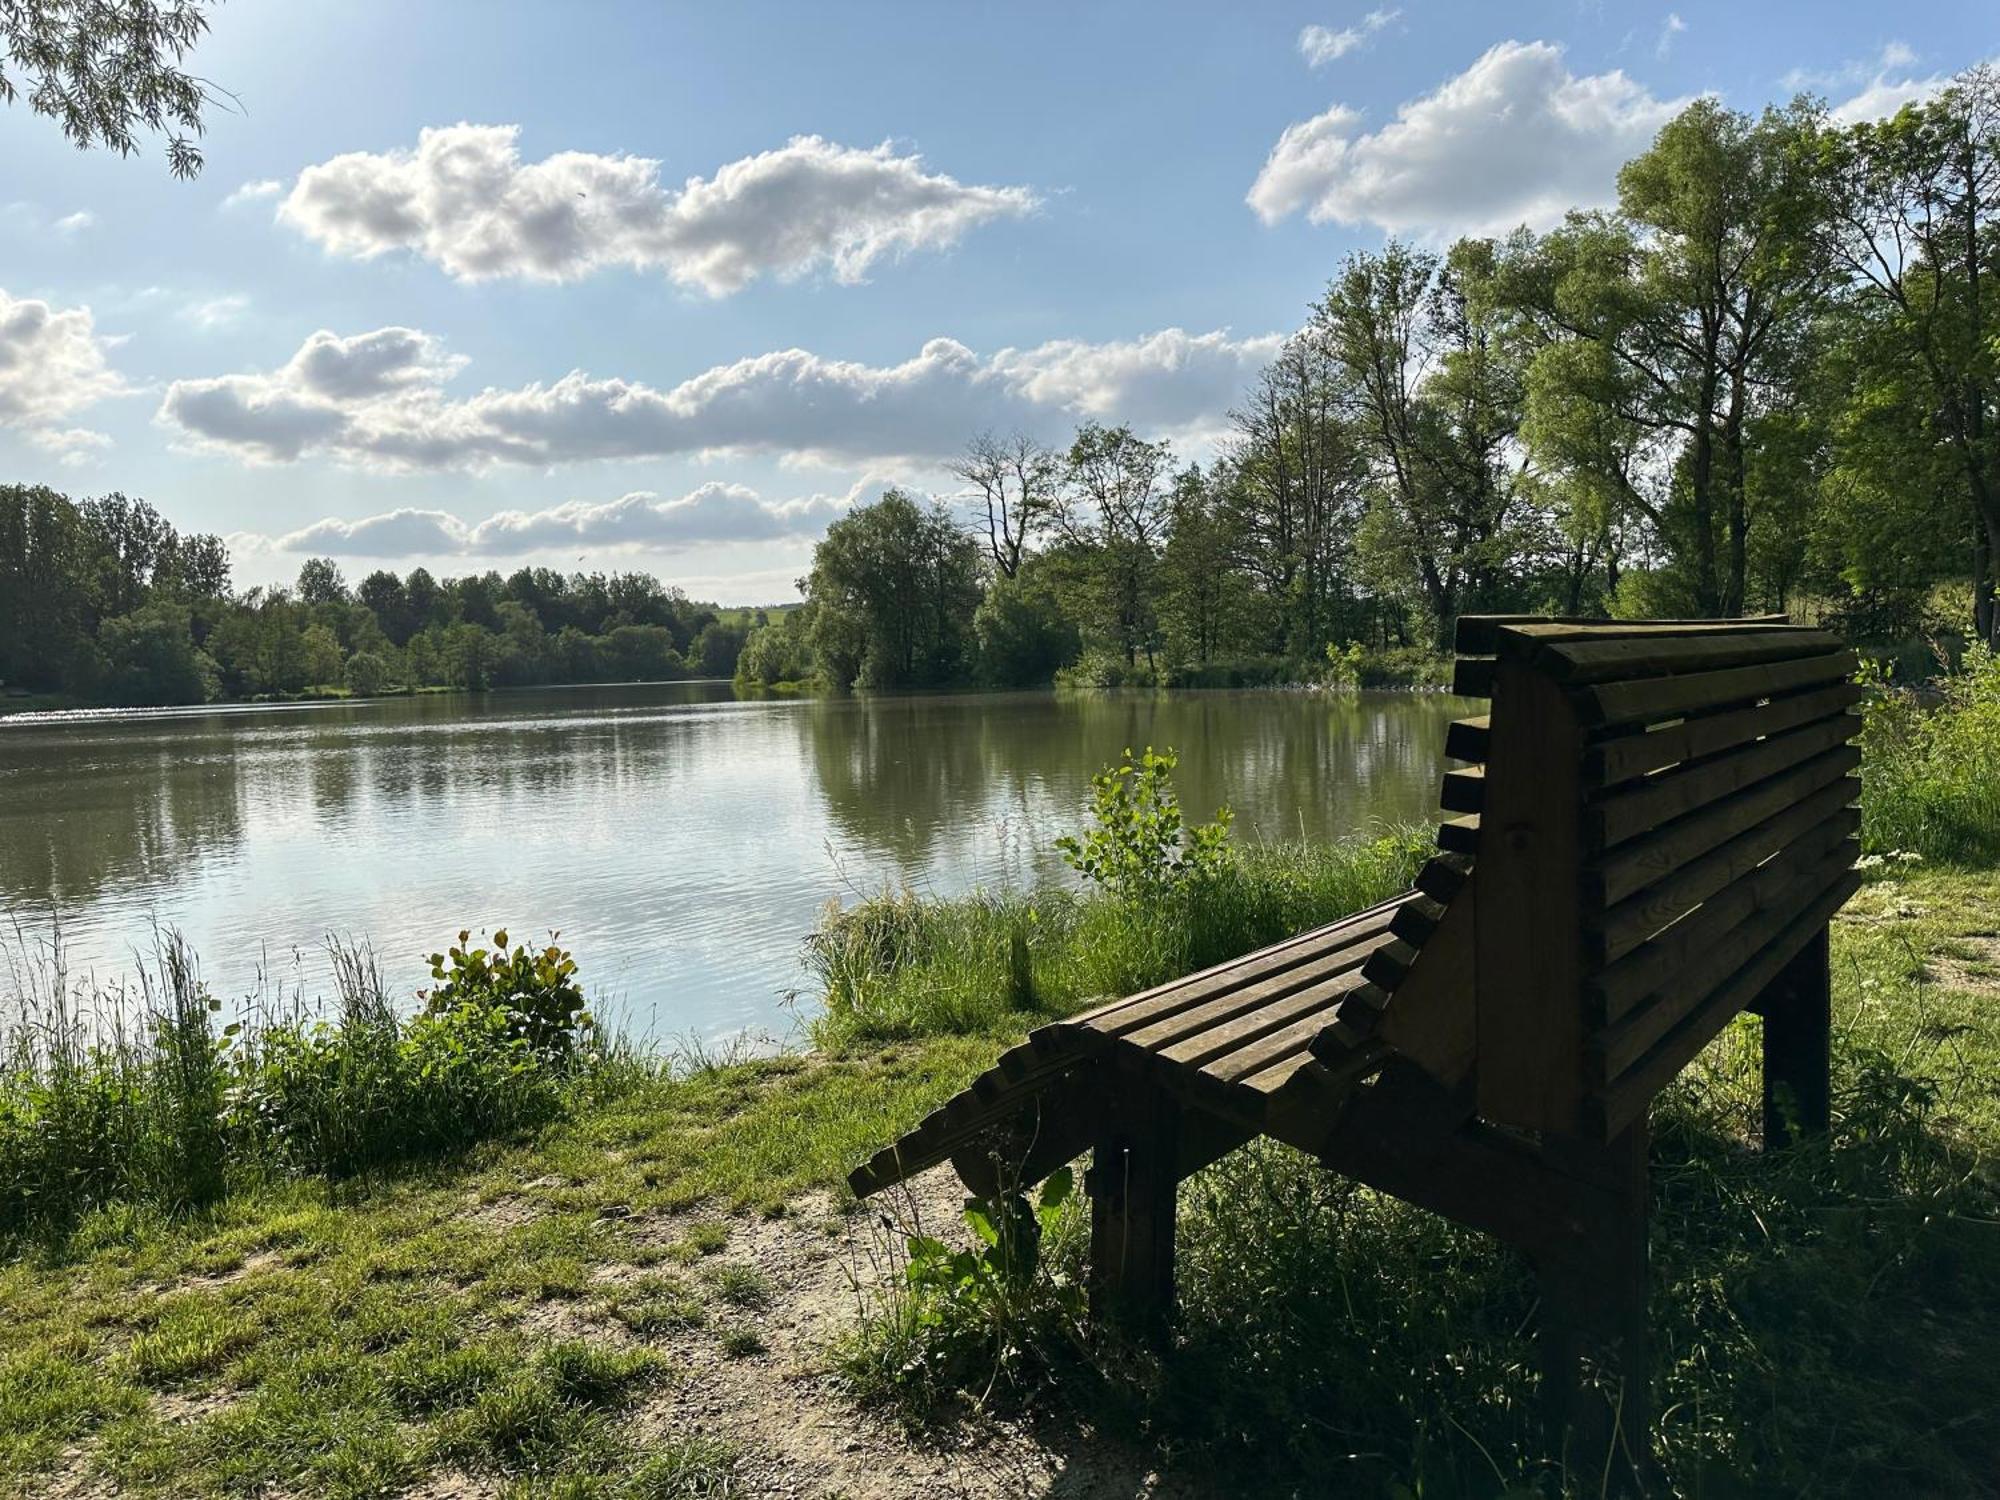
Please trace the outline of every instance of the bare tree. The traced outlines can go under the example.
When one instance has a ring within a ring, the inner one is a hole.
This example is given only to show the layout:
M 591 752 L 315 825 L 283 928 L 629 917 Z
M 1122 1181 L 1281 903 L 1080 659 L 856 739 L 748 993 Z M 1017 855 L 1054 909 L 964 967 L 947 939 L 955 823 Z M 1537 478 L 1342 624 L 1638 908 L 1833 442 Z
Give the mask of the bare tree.
M 977 490 L 985 505 L 987 549 L 994 567 L 1007 578 L 1016 576 L 1030 541 L 1049 524 L 1056 504 L 1061 465 L 1057 454 L 1018 431 L 1003 439 L 989 432 L 975 437 L 949 471 Z
M 216 100 L 206 83 L 179 66 L 208 27 L 207 13 L 214 0 L 0 0 L 0 102 L 15 103 L 24 84 L 30 109 L 55 121 L 78 149 L 104 147 L 131 156 L 141 130 L 167 134 L 167 163 L 175 177 L 190 178 L 200 173 L 203 158 L 193 139 L 203 133 L 202 111 Z

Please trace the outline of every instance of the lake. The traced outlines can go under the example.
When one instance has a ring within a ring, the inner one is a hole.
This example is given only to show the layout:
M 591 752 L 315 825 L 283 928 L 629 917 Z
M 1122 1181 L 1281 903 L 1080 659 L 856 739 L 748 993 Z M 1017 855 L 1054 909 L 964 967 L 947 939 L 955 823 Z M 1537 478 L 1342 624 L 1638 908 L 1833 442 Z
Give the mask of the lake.
M 399 993 L 427 982 L 425 958 L 465 926 L 537 939 L 554 928 L 577 956 L 587 992 L 635 1029 L 660 1038 L 788 1029 L 782 995 L 800 981 L 799 944 L 825 903 L 899 886 L 936 894 L 1068 878 L 1051 841 L 1081 824 L 1090 775 L 1129 746 L 1176 747 L 1183 805 L 1197 819 L 1228 803 L 1242 839 L 1331 839 L 1435 815 L 1445 722 L 1469 710 L 1461 699 L 1395 693 L 1205 692 L 1064 695 L 1045 693 L 738 701 L 727 683 L 684 683 L 387 699 L 344 703 L 0 719 L 0 911 L 31 936 L 45 937 L 58 916 L 71 974 L 128 975 L 158 922 L 190 937 L 213 992 L 230 1000 L 250 994 L 262 969 L 323 989 L 327 934 L 366 937 Z

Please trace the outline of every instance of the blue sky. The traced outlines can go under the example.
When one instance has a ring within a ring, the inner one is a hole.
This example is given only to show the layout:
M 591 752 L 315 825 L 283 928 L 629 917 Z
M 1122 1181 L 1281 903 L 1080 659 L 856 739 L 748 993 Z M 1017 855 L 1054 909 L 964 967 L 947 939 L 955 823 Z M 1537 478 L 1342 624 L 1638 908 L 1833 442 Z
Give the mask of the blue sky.
M 242 98 L 242 112 L 215 114 L 198 182 L 171 181 L 159 156 L 79 155 L 18 104 L 0 122 L 0 474 L 71 491 L 143 494 L 180 526 L 230 535 L 239 586 L 289 578 L 305 554 L 333 553 L 353 578 L 373 568 L 645 567 L 725 603 L 784 600 L 829 518 L 892 481 L 948 493 L 944 462 L 982 427 L 1059 437 L 1086 416 L 1129 421 L 1199 459 L 1211 452 L 1234 398 L 1351 247 L 1496 230 L 1609 196 L 1614 169 L 1685 99 L 1707 91 L 1748 109 L 1807 87 L 1852 114 L 1883 111 L 2000 48 L 1990 4 L 1629 3 L 1151 6 L 420 4 L 349 0 L 230 0 L 193 67 Z

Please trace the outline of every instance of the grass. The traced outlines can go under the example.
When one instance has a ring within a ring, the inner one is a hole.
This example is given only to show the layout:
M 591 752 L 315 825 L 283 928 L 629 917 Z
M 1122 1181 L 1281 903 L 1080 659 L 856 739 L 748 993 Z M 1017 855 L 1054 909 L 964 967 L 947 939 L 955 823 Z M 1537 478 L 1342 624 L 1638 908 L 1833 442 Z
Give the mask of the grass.
M 1836 1127 L 1829 1150 L 1757 1151 L 1759 1084 L 1754 1019 L 1740 1020 L 1664 1098 L 1654 1120 L 1653 1302 L 1666 1488 L 1675 1494 L 2000 1494 L 2000 1322 L 1976 1314 L 2000 1296 L 2000 897 L 1990 873 L 1922 869 L 1886 875 L 1862 890 L 1836 927 Z M 1183 1304 L 1176 1348 L 1161 1362 L 1082 1343 L 1061 1289 L 1082 1274 L 1080 1231 L 1054 1236 L 1049 1296 L 1016 1309 L 1012 1327 L 976 1326 L 972 1369 L 952 1303 L 915 1298 L 896 1280 L 840 1357 L 858 1395 L 894 1405 L 917 1427 L 948 1420 L 981 1397 L 1073 1412 L 1199 1470 L 1283 1492 L 1310 1477 L 1336 1493 L 1596 1493 L 1599 1467 L 1586 1460 L 1566 1472 L 1536 1458 L 1532 1276 L 1491 1240 L 1324 1172 L 1302 1154 L 1268 1141 L 1224 1159 L 1183 1186 L 1178 1274 Z
M 1327 846 L 1298 844 L 1251 847 L 1198 891 L 1185 886 L 1160 904 L 1138 909 L 1095 891 L 1056 890 L 976 895 L 946 902 L 891 895 L 830 912 L 808 944 L 808 965 L 823 1003 L 813 1038 L 824 1049 L 917 1037 L 1017 1032 L 1041 1019 L 1071 1012 L 1099 997 L 1120 995 L 1172 978 L 1375 903 L 1406 888 L 1431 845 L 1428 831 L 1408 827 L 1375 840 Z
M 1863 843 L 1868 854 L 1914 853 L 1932 861 L 1986 867 L 2000 864 L 2000 701 L 2000 656 L 1975 643 L 1967 652 L 1963 670 L 1938 678 L 1929 690 L 1939 701 L 1928 706 L 1917 690 L 1893 687 L 1877 674 L 1874 693 L 1864 710 Z

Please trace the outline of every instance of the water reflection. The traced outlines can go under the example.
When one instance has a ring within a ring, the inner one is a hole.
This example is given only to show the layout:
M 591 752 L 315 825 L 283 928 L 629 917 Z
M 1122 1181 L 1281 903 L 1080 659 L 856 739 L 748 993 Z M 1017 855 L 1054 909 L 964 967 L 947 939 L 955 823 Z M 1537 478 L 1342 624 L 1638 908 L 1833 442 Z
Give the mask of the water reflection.
M 398 986 L 422 982 L 421 956 L 462 925 L 562 930 L 597 987 L 618 994 L 634 1021 L 664 1034 L 773 1023 L 776 995 L 796 981 L 796 943 L 828 896 L 899 885 L 944 892 L 1063 876 L 1051 840 L 1076 824 L 1092 772 L 1128 746 L 1176 745 L 1184 803 L 1199 818 L 1228 802 L 1245 838 L 1331 838 L 1433 813 L 1448 700 L 1407 696 L 1213 693 L 1064 696 L 1029 694 L 738 703 L 719 683 L 383 701 L 327 707 L 99 717 L 64 723 L 0 722 L 0 908 L 33 924 L 55 905 L 78 969 L 121 970 L 155 918 L 184 927 L 224 992 L 246 992 L 264 948 L 313 950 L 328 931 L 368 933 Z

